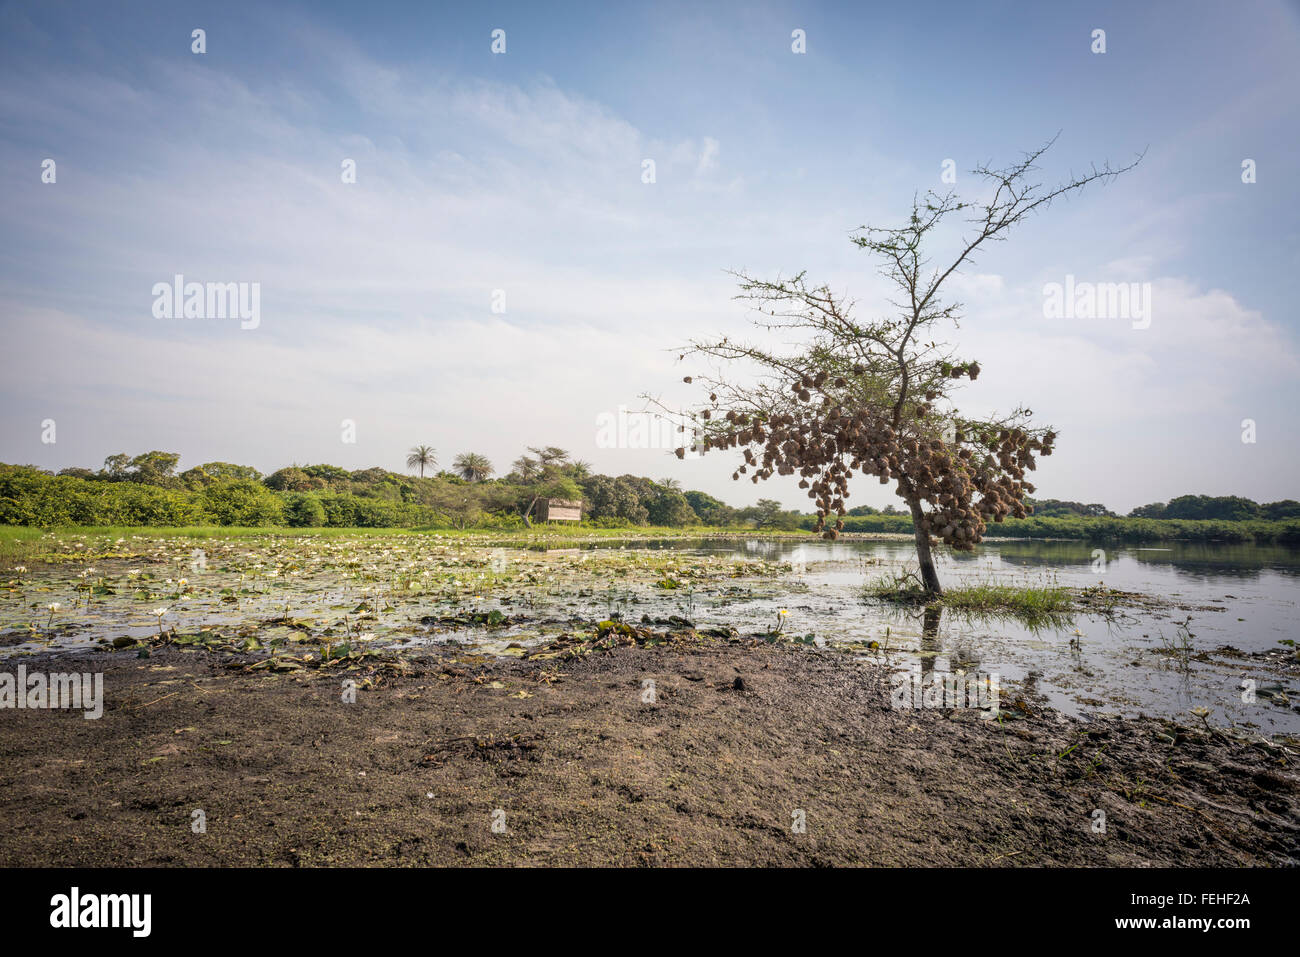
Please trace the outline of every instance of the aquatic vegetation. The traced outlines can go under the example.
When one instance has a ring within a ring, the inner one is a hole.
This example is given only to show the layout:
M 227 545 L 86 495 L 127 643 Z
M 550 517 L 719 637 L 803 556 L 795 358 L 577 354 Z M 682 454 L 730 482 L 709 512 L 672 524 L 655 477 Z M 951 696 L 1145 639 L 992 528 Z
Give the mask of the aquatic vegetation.
M 36 573 L 14 579 L 0 598 L 0 632 L 21 649 L 20 633 L 38 624 L 24 615 L 24 596 L 37 591 L 74 596 L 74 615 L 61 616 L 55 647 L 70 648 L 109 643 L 126 633 L 133 641 L 168 632 L 166 615 L 182 615 L 188 628 L 229 633 L 285 628 L 350 637 L 363 628 L 382 641 L 405 644 L 440 640 L 439 633 L 452 629 L 508 632 L 519 624 L 519 609 L 543 609 L 558 621 L 554 608 L 564 606 L 570 613 L 593 615 L 600 600 L 592 583 L 605 582 L 605 617 L 630 615 L 635 607 L 668 597 L 692 614 L 698 594 L 724 592 L 739 580 L 776 582 L 782 565 L 765 559 L 688 553 L 655 547 L 598 547 L 599 538 L 582 547 L 514 548 L 442 535 L 273 535 L 211 534 L 198 541 L 190 534 L 112 536 L 88 532 L 56 534 L 44 541 L 45 559 Z M 56 612 L 69 603 L 44 601 L 46 632 L 52 631 Z M 150 627 L 142 626 L 138 607 L 145 602 Z
M 1064 623 L 1070 620 L 1076 610 L 1073 595 L 1069 589 L 1058 586 L 1022 586 L 988 583 L 956 587 L 942 599 L 944 607 L 965 612 L 988 615 L 1007 614 L 1029 624 Z
M 1193 659 L 1203 654 L 1196 649 L 1194 643 L 1195 634 L 1190 630 L 1192 619 L 1189 615 L 1185 620 L 1176 624 L 1174 636 L 1161 635 L 1160 653 L 1168 659 L 1177 663 L 1185 669 Z
M 1228 607 L 1201 593 L 1191 605 L 1163 590 L 1121 591 L 1089 576 L 1090 550 L 1067 544 L 1019 544 L 953 565 L 951 587 L 935 609 L 920 596 L 909 595 L 908 546 L 889 543 L 828 543 L 782 538 L 638 538 L 625 530 L 607 536 L 582 529 L 508 536 L 389 532 L 252 534 L 236 529 L 147 533 L 136 530 L 62 531 L 40 537 L 40 557 L 0 578 L 0 656 L 92 649 L 141 655 L 156 647 L 221 656 L 232 667 L 306 676 L 325 668 L 368 676 L 449 654 L 464 665 L 506 657 L 565 660 L 627 647 L 714 641 L 761 641 L 824 649 L 883 664 L 941 670 L 983 668 L 1018 677 L 1041 668 L 1059 703 L 1162 711 L 1170 681 L 1194 685 L 1192 702 L 1214 705 L 1216 721 L 1223 720 L 1218 690 L 1244 672 L 1255 678 L 1270 714 L 1236 708 L 1239 718 L 1290 727 L 1292 651 L 1268 636 L 1272 656 L 1220 653 L 1240 629 L 1217 628 L 1202 615 Z M 1173 677 L 1157 646 L 1173 611 L 1195 613 L 1208 640 Z M 1029 573 L 1045 557 L 1051 573 Z M 1165 553 L 1140 557 L 1148 569 Z M 1280 682 L 1278 697 L 1263 691 Z
M 1017 620 L 1032 628 L 1069 626 L 1077 615 L 1085 613 L 1109 617 L 1116 616 L 1121 608 L 1136 604 L 1150 604 L 1155 600 L 1136 594 L 1107 588 L 1102 584 L 1081 588 L 1061 586 L 1051 579 L 1039 582 L 1011 583 L 991 580 L 954 586 L 937 597 L 929 594 L 914 571 L 904 568 L 898 571 L 882 574 L 871 580 L 864 589 L 864 596 L 875 600 L 903 605 L 924 605 L 945 608 L 974 617 L 995 618 L 1002 616 Z M 1075 638 L 1083 637 L 1077 628 Z

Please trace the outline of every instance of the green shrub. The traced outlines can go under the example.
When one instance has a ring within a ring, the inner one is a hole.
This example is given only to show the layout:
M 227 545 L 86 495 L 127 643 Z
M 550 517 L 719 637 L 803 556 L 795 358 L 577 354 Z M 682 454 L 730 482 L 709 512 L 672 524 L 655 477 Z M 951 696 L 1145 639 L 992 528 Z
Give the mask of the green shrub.
M 206 510 L 218 524 L 255 527 L 284 524 L 284 500 L 258 481 L 245 480 L 211 485 L 199 493 Z
M 287 524 L 292 527 L 317 527 L 325 525 L 327 518 L 325 510 L 320 500 L 316 495 L 304 493 L 298 493 L 287 496 L 284 507 L 284 514 Z

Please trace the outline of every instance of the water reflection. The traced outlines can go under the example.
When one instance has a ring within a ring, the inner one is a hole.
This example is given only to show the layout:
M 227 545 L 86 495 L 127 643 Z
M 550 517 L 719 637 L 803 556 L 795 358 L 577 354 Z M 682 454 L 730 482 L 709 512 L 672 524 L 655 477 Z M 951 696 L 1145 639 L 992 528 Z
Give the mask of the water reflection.
M 1300 576 L 1300 548 L 1286 546 L 1201 543 L 1168 543 L 1158 546 L 1114 545 L 1071 542 L 1015 541 L 987 542 L 971 555 L 958 560 L 977 560 L 983 554 L 996 554 L 1003 563 L 1025 567 L 1049 566 L 1088 569 L 1099 559 L 1107 565 L 1119 559 L 1166 566 L 1200 579 L 1208 575 L 1249 578 L 1266 569 L 1291 576 Z
M 992 540 L 967 555 L 941 557 L 939 574 L 945 585 L 987 583 L 1085 588 L 1100 585 L 1157 599 L 1159 607 L 1128 606 L 1117 619 L 1081 615 L 1068 625 L 1033 629 L 1006 619 L 972 620 L 950 611 L 897 608 L 864 598 L 864 586 L 874 577 L 916 566 L 912 542 L 904 540 L 709 539 L 659 542 L 660 547 L 786 563 L 791 569 L 770 595 L 715 608 L 716 614 L 743 628 L 746 617 L 765 623 L 782 585 L 802 590 L 790 626 L 836 642 L 879 643 L 891 665 L 920 668 L 925 675 L 947 671 L 998 672 L 1067 713 L 1106 712 L 1160 714 L 1187 721 L 1189 708 L 1208 708 L 1212 721 L 1274 731 L 1300 731 L 1300 707 L 1242 703 L 1240 683 L 1244 677 L 1292 684 L 1276 658 L 1265 658 L 1293 638 L 1300 599 L 1300 548 L 1206 543 L 1175 543 L 1156 546 L 1106 546 L 1083 542 Z M 1188 620 L 1195 635 L 1191 649 L 1179 649 L 1179 628 Z
M 942 560 L 958 568 L 1005 565 L 1017 568 L 1045 568 L 1093 571 L 1100 561 L 1103 575 L 1118 561 L 1165 567 L 1199 582 L 1207 577 L 1254 578 L 1267 571 L 1290 577 L 1300 577 L 1300 546 L 1173 542 L 1156 545 L 1122 545 L 1076 541 L 989 539 L 970 553 L 948 553 Z M 724 551 L 767 560 L 806 563 L 812 559 L 839 561 L 855 555 L 882 557 L 890 561 L 900 561 L 915 553 L 909 540 L 842 540 L 832 543 L 819 540 L 765 539 L 701 539 L 679 538 L 640 543 L 636 546 L 709 552 Z M 588 546 L 594 548 L 627 547 L 620 543 L 599 543 Z
M 929 606 L 924 609 L 921 642 L 921 663 L 923 676 L 933 671 L 935 661 L 941 650 L 939 631 L 942 609 L 938 606 Z M 949 670 L 956 670 L 957 666 L 955 662 Z

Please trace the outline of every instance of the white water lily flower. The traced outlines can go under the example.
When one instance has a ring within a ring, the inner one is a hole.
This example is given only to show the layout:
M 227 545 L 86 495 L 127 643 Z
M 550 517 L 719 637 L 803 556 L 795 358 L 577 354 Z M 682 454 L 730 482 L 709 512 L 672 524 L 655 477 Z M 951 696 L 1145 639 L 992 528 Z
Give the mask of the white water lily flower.
M 47 605 L 46 607 L 48 611 L 52 612 L 56 612 L 61 608 L 61 604 L 59 602 L 55 602 Z
M 160 607 L 153 610 L 152 612 L 155 616 L 160 618 L 168 613 L 168 608 L 164 607 Z

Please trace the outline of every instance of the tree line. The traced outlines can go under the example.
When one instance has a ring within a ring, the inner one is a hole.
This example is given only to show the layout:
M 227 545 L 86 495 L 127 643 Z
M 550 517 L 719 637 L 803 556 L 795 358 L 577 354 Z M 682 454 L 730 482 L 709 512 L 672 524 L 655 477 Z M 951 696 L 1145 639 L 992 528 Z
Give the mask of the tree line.
M 584 521 L 601 527 L 692 526 L 781 530 L 812 529 L 817 516 L 784 509 L 776 499 L 759 499 L 756 505 L 736 508 L 702 491 L 684 489 L 678 479 L 596 474 L 587 463 L 554 446 L 530 447 L 500 477 L 488 457 L 473 452 L 456 455 L 450 469 L 439 469 L 436 449 L 417 445 L 406 458 L 407 475 L 376 467 L 356 471 L 329 464 L 285 466 L 266 476 L 251 466 L 213 461 L 179 472 L 180 455 L 165 451 L 110 455 L 99 470 L 73 467 L 55 473 L 32 466 L 0 465 L 0 525 L 218 525 L 315 527 L 509 527 L 530 525 L 543 498 L 582 500 Z M 1030 518 L 1009 523 L 999 534 L 1072 538 L 1105 530 L 1148 538 L 1165 537 L 1178 528 L 1192 536 L 1234 534 L 1222 523 L 1239 523 L 1245 535 L 1247 523 L 1300 519 L 1300 502 L 1290 499 L 1264 504 L 1239 496 L 1186 495 L 1135 509 L 1124 519 L 1101 504 L 1029 498 Z M 862 505 L 846 511 L 845 532 L 911 532 L 909 511 L 888 504 L 882 509 Z M 1163 527 L 1136 519 L 1166 521 Z M 1215 523 L 1176 526 L 1172 522 Z
M 408 475 L 377 467 L 355 471 L 328 464 L 286 466 L 267 475 L 250 466 L 213 461 L 179 472 L 179 454 L 159 451 L 108 456 L 100 470 L 73 467 L 55 473 L 32 466 L 0 465 L 0 525 L 65 525 L 180 526 L 191 525 L 379 527 L 510 527 L 532 525 L 542 499 L 582 500 L 584 521 L 602 527 L 693 525 L 796 529 L 802 516 L 767 498 L 750 507 L 734 508 L 705 493 L 683 489 L 678 479 L 601 475 L 557 446 L 531 447 L 500 477 L 487 457 L 474 452 L 457 455 L 450 469 L 439 469 L 436 449 L 423 445 L 414 447 L 406 459 Z

